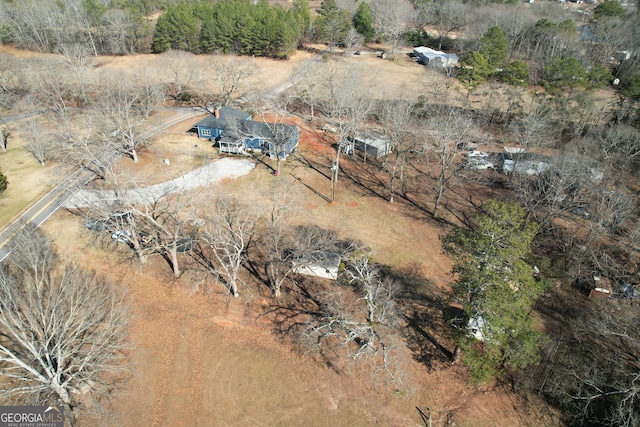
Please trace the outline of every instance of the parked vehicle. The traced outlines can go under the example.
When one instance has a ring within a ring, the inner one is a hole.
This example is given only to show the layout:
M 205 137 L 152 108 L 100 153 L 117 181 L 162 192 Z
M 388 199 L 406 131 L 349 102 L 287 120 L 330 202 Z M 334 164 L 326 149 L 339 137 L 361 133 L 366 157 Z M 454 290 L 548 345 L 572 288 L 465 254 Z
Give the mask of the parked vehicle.
M 123 231 L 117 231 L 112 234 L 111 238 L 117 242 L 128 244 L 132 244 L 130 238 L 132 234 L 129 230 L 125 230 Z
M 571 213 L 582 218 L 586 218 L 585 219 L 589 218 L 590 214 L 589 213 L 585 208 L 581 207 L 576 207 L 571 210 Z
M 99 232 L 106 231 L 108 230 L 108 226 L 107 222 L 103 220 L 99 220 L 91 218 L 87 218 L 85 222 L 85 227 L 90 230 Z

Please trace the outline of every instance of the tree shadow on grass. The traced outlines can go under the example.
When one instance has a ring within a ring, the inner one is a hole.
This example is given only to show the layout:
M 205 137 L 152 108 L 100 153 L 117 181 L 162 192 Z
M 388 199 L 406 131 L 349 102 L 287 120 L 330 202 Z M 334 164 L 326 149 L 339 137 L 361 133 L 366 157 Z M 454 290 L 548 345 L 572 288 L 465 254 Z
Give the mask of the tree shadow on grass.
M 449 326 L 444 322 L 443 312 L 446 307 L 445 296 L 435 283 L 431 282 L 421 274 L 417 265 L 410 265 L 400 270 L 394 270 L 385 272 L 390 276 L 402 283 L 402 290 L 398 297 L 398 302 L 401 315 L 407 326 L 403 331 L 405 341 L 415 360 L 423 364 L 433 371 L 438 364 L 450 364 L 453 359 L 453 340 L 449 331 Z
M 395 298 L 399 322 L 392 322 L 389 326 L 396 324 L 401 326 L 388 329 L 390 333 L 403 339 L 415 360 L 432 370 L 452 362 L 454 345 L 449 326 L 444 322 L 443 311 L 447 306 L 443 292 L 432 282 L 423 276 L 418 265 L 410 265 L 403 269 L 393 269 L 380 265 L 382 275 L 401 283 L 400 291 Z M 282 297 L 272 301 L 261 315 L 269 318 L 277 335 L 297 341 L 300 337 L 300 349 L 316 348 L 308 351 L 328 366 L 338 372 L 345 355 L 345 349 L 338 344 L 320 345 L 308 341 L 307 337 L 298 334 L 308 326 L 308 322 L 315 317 L 322 317 L 327 315 L 322 295 L 337 290 L 341 291 L 345 288 L 333 282 L 302 276 L 294 276 Z
M 297 345 L 298 350 L 306 353 L 338 374 L 342 374 L 341 362 L 342 356 L 338 345 L 313 345 L 300 334 L 308 325 L 308 321 L 315 316 L 323 316 L 322 308 L 323 302 L 316 297 L 327 286 L 312 278 L 300 276 L 299 280 L 293 279 L 283 291 L 283 295 L 277 299 L 272 299 L 270 304 L 259 317 L 265 316 L 270 319 L 276 334 L 286 339 L 292 339 Z
M 374 164 L 371 160 L 365 162 L 355 154 L 353 157 L 342 161 L 342 165 L 340 169 L 340 175 L 348 179 L 357 185 L 367 193 L 364 194 L 388 200 L 388 185 L 382 177 L 383 173 L 380 166 L 376 160 Z
M 296 332 L 307 320 L 311 316 L 321 314 L 319 308 L 322 303 L 314 296 L 318 293 L 312 279 L 294 281 L 283 288 L 283 296 L 277 299 L 273 299 L 267 309 L 263 312 L 262 316 L 269 316 L 274 324 L 275 332 L 281 335 L 288 335 Z

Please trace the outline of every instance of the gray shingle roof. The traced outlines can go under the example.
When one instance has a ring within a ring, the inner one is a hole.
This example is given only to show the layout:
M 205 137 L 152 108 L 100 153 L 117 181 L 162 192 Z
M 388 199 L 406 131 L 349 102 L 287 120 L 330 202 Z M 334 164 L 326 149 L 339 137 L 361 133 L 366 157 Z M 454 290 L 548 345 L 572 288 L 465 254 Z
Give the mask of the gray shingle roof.
M 203 127 L 208 128 L 223 129 L 225 135 L 229 137 L 239 137 L 244 136 L 251 137 L 255 137 L 272 140 L 275 139 L 289 139 L 294 132 L 295 127 L 287 124 L 268 124 L 261 122 L 251 120 L 251 115 L 230 107 L 223 107 L 219 109 L 219 118 L 216 118 L 213 114 L 208 116 L 197 123 L 194 127 Z
M 235 123 L 251 119 L 252 116 L 240 110 L 229 107 L 223 107 L 219 109 L 219 117 L 217 118 L 212 114 L 199 121 L 195 126 L 198 127 L 203 127 L 221 129 L 225 129 L 228 127 L 232 127 Z

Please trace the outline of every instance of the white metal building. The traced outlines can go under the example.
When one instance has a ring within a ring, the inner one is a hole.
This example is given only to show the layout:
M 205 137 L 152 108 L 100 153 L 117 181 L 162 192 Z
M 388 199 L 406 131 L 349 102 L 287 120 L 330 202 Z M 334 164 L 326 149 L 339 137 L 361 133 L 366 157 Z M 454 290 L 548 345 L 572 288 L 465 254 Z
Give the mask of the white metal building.
M 453 54 L 449 54 L 426 47 L 425 46 L 415 47 L 413 52 L 420 62 L 429 67 L 444 68 L 449 68 L 455 66 L 459 59 L 457 55 Z

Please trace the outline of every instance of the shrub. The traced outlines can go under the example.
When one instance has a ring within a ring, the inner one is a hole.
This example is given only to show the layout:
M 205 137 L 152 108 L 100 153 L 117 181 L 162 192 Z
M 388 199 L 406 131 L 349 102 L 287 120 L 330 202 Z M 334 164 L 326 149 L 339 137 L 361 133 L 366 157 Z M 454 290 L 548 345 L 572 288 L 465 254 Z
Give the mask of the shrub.
M 6 190 L 8 183 L 8 181 L 5 175 L 0 171 L 0 193 L 1 193 L 5 190 Z

